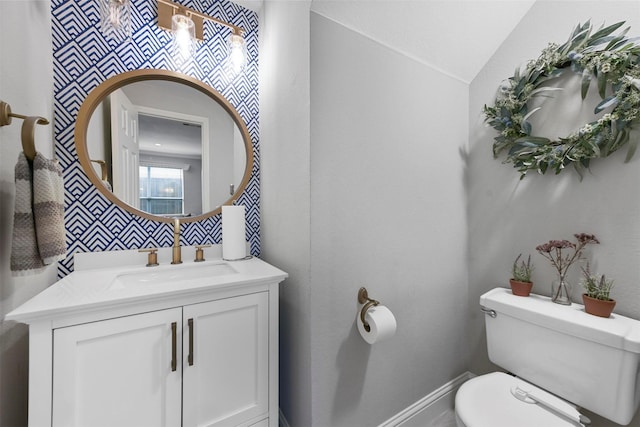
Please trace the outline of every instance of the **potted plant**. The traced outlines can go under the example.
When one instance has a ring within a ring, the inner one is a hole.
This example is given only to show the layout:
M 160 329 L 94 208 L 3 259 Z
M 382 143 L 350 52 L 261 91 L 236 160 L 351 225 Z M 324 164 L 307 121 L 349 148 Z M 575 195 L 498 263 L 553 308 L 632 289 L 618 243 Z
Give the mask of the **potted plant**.
M 582 284 L 586 292 L 582 295 L 585 311 L 590 314 L 597 316 L 609 318 L 615 306 L 616 301 L 610 298 L 610 292 L 613 286 L 613 280 L 606 279 L 604 274 L 598 277 L 590 272 L 588 263 L 586 267 L 582 269 L 583 275 Z
M 531 278 L 531 276 L 533 269 L 529 255 L 526 262 L 523 260 L 519 261 L 523 254 L 519 254 L 515 260 L 512 267 L 512 278 L 509 280 L 513 295 L 524 296 L 529 296 L 533 285 Z

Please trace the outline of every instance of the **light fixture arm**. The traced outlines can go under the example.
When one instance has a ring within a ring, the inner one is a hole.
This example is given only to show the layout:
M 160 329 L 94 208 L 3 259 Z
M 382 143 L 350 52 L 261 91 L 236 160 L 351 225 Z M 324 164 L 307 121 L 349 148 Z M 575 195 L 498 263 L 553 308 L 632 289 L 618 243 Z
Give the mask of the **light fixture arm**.
M 233 34 L 236 35 L 243 36 L 244 32 L 242 28 L 221 20 L 202 13 L 187 7 L 175 3 L 170 0 L 158 0 L 158 25 L 165 30 L 171 30 L 171 19 L 174 14 L 182 14 L 192 19 L 196 27 L 196 38 L 202 41 L 204 39 L 203 30 L 203 21 L 207 20 L 231 29 Z

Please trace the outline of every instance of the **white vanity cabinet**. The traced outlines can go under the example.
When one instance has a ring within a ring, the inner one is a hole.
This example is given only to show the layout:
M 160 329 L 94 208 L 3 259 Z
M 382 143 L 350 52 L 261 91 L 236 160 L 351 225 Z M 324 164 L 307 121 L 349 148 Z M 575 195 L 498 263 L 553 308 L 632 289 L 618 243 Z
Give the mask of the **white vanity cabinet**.
M 268 413 L 269 356 L 268 305 L 268 293 L 263 292 L 249 295 L 187 306 L 182 312 L 186 331 L 183 327 L 183 426 L 216 426 L 243 425 Z M 277 422 L 277 413 L 273 416 Z
M 268 291 L 176 308 L 65 327 L 53 330 L 53 427 L 115 426 L 149 427 L 241 425 L 268 413 L 268 332 Z
M 246 426 L 278 426 L 278 284 L 286 277 L 285 273 L 257 259 L 226 264 L 225 268 L 233 273 L 198 279 L 192 271 L 205 265 L 155 267 L 147 270 L 125 268 L 76 271 L 8 315 L 7 319 L 30 324 L 30 359 L 29 426 L 77 427 Z M 121 279 L 126 276 L 164 273 L 163 268 L 169 273 L 190 279 L 176 283 L 156 283 L 128 288 Z
M 54 427 L 115 426 L 181 426 L 182 367 L 171 369 L 172 357 L 172 326 L 181 321 L 182 309 L 171 309 L 65 327 L 53 330 L 53 400 L 52 423 Z M 177 358 L 182 352 L 176 347 Z

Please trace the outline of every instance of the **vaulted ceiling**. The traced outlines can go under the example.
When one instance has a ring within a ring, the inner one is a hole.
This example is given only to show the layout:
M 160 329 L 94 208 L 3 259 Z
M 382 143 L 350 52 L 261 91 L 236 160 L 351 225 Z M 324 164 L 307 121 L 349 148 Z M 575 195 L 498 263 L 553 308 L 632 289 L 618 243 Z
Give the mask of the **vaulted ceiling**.
M 530 8 L 536 0 L 311 0 L 311 10 L 337 22 L 382 44 L 405 54 L 466 82 L 470 82 L 477 74 Z M 264 0 L 238 0 L 239 4 L 260 12 Z M 265 0 L 270 1 L 302 1 L 298 0 Z

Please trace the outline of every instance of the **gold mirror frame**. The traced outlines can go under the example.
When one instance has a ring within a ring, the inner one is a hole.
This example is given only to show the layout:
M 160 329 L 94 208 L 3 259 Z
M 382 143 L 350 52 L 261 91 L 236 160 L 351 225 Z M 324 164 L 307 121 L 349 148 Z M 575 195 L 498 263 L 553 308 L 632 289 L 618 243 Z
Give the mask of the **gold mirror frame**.
M 180 218 L 181 223 L 193 222 L 205 219 L 220 213 L 222 205 L 230 205 L 246 188 L 250 179 L 253 166 L 253 147 L 248 129 L 237 111 L 219 92 L 202 82 L 194 78 L 177 72 L 157 69 L 144 69 L 125 72 L 110 78 L 103 82 L 91 91 L 79 109 L 74 135 L 77 154 L 81 165 L 85 173 L 96 189 L 112 202 L 123 209 L 133 214 L 150 220 L 169 223 L 173 222 L 173 218 L 155 215 L 140 210 L 124 202 L 105 186 L 93 167 L 88 153 L 87 138 L 88 126 L 93 113 L 101 102 L 114 91 L 126 85 L 140 81 L 157 80 L 169 81 L 184 84 L 201 92 L 215 101 L 231 116 L 241 133 L 244 142 L 246 157 L 246 167 L 242 180 L 233 195 L 220 206 L 209 212 L 197 216 Z

